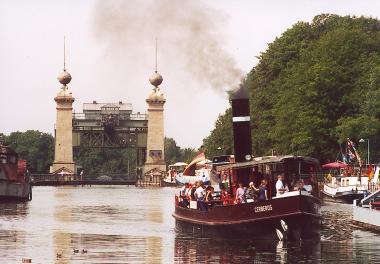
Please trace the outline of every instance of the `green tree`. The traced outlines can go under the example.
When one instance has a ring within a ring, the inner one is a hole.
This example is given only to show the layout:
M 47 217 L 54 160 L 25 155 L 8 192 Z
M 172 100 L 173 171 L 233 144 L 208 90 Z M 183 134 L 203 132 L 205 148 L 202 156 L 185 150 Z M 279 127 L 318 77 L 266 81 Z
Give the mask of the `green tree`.
M 85 174 L 88 179 L 93 179 L 101 175 L 119 174 L 130 175 L 136 175 L 136 161 L 137 163 L 136 155 L 136 151 L 133 149 L 106 149 L 96 148 L 82 147 L 78 147 L 74 149 L 74 153 L 75 161 L 77 165 L 81 165 L 85 171 Z
M 176 141 L 172 138 L 165 137 L 164 140 L 165 158 L 166 165 L 167 164 L 173 164 L 178 161 L 179 161 L 180 157 L 180 147 L 178 146 L 177 145 Z
M 341 143 L 348 137 L 358 142 L 360 138 L 370 139 L 372 161 L 379 161 L 380 131 L 380 21 L 372 18 L 323 14 L 315 17 L 311 23 L 298 22 L 268 45 L 268 49 L 259 55 L 259 62 L 248 74 L 245 83 L 249 90 L 252 121 L 253 154 L 257 156 L 270 154 L 272 149 L 281 154 L 312 155 L 323 162 L 335 159 Z M 215 149 L 226 137 L 226 129 L 231 122 L 226 113 L 218 118 L 215 128 L 203 142 L 212 154 L 216 153 Z M 226 142 L 232 147 L 232 141 Z M 359 150 L 364 151 L 363 145 Z
M 50 165 L 53 163 L 54 155 L 54 138 L 50 134 L 41 132 L 36 130 L 28 130 L 25 132 L 13 132 L 8 136 L 4 136 L 5 144 L 14 149 L 18 154 L 21 159 L 27 160 L 28 166 L 28 170 L 32 173 L 48 173 Z
M 208 137 L 203 140 L 203 143 L 207 157 L 211 158 L 218 155 L 225 154 L 231 154 L 233 146 L 232 127 L 232 112 L 231 107 L 225 111 L 224 115 L 219 115 L 219 116 L 215 124 L 215 128 Z
M 182 162 L 186 162 L 188 163 L 193 159 L 197 152 L 192 148 L 185 148 L 183 149 L 177 145 L 176 141 L 172 138 L 165 137 L 164 143 L 165 147 L 165 160 L 167 165 L 182 161 Z

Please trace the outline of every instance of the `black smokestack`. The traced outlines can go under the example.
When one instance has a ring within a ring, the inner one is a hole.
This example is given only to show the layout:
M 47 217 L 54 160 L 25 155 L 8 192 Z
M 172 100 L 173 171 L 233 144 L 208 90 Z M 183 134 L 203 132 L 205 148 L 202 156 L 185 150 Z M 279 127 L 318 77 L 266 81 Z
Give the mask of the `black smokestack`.
M 235 158 L 236 162 L 242 162 L 250 160 L 252 155 L 251 138 L 250 113 L 249 101 L 248 92 L 242 84 L 237 91 L 230 93 L 231 100 L 232 104 L 232 118 L 233 126 L 234 146 Z
M 244 79 L 238 90 L 230 92 L 230 96 L 232 105 L 232 114 L 233 130 L 234 144 L 235 162 L 242 162 L 251 160 L 252 151 L 251 142 L 250 112 L 248 91 L 243 84 Z M 249 178 L 251 172 L 249 168 L 241 168 L 236 171 L 236 175 L 238 183 L 242 183 L 244 186 L 248 186 Z

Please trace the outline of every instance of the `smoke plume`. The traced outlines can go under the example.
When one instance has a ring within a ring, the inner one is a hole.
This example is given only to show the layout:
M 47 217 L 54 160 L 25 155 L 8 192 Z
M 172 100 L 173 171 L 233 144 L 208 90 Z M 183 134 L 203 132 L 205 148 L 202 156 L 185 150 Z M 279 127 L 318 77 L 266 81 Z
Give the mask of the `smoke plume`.
M 231 99 L 249 99 L 249 93 L 248 89 L 245 84 L 245 80 L 246 79 L 242 78 L 240 83 L 238 87 L 236 89 L 232 89 L 228 91 L 229 97 Z
M 154 40 L 158 37 L 159 49 L 159 72 L 163 64 L 168 72 L 174 70 L 184 72 L 200 85 L 199 88 L 211 87 L 221 93 L 239 86 L 242 73 L 236 66 L 234 59 L 224 50 L 225 37 L 223 33 L 223 27 L 226 23 L 227 18 L 217 10 L 206 7 L 205 3 L 195 0 L 162 0 L 158 1 L 150 0 L 113 0 L 109 1 L 98 1 L 94 14 L 95 22 L 95 35 L 100 44 L 104 45 L 111 59 L 123 61 L 123 63 L 149 63 L 154 66 Z

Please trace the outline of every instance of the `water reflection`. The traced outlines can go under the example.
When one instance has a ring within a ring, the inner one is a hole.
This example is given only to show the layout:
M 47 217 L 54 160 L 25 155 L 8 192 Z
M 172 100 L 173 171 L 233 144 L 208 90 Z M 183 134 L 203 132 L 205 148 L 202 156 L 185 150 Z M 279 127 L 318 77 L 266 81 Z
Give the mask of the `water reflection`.
M 305 241 L 297 243 L 285 242 L 266 240 L 241 240 L 237 239 L 233 240 L 219 240 L 211 239 L 175 237 L 175 263 L 288 263 L 311 262 L 320 262 L 321 247 L 319 242 L 309 241 Z
M 7 217 L 12 218 L 17 217 L 17 219 L 23 219 L 28 214 L 29 206 L 28 208 L 28 203 L 10 202 L 0 202 L 0 217 L 7 219 Z

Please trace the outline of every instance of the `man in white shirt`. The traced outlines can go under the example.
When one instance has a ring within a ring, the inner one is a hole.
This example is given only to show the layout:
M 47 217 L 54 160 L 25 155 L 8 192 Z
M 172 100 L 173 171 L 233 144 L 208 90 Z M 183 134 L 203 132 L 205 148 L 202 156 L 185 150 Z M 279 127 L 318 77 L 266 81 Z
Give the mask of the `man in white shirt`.
M 278 179 L 276 183 L 276 197 L 280 196 L 286 192 L 289 192 L 289 188 L 288 187 L 285 183 L 284 180 L 284 176 L 285 175 L 282 174 L 278 175 Z
M 198 181 L 197 186 L 198 186 L 195 192 L 195 196 L 197 199 L 199 207 L 201 211 L 208 211 L 206 203 L 204 201 L 205 195 L 205 191 L 203 187 L 204 183 L 202 181 Z
M 205 192 L 203 186 L 203 182 L 199 181 L 197 183 L 197 188 L 195 192 L 195 195 L 198 201 L 202 201 L 204 200 Z

